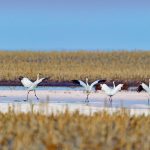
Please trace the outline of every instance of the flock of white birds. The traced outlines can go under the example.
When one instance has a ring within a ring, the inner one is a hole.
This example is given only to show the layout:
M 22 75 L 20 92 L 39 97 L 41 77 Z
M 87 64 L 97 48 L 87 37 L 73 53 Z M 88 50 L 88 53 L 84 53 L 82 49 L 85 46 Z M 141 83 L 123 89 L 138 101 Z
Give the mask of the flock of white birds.
M 122 90 L 124 84 L 120 84 L 116 86 L 114 81 L 113 83 L 113 87 L 109 87 L 106 83 L 105 85 L 106 80 L 97 80 L 90 84 L 89 85 L 88 78 L 86 78 L 86 82 L 84 82 L 80 80 L 72 80 L 73 83 L 79 85 L 83 87 L 86 94 L 86 98 L 85 102 L 89 102 L 89 96 L 92 91 L 93 87 L 97 84 L 100 84 L 101 90 L 104 91 L 107 96 L 109 96 L 109 100 L 111 104 L 112 102 L 112 96 L 113 96 L 117 93 Z M 37 74 L 37 78 L 36 81 L 32 82 L 29 78 L 20 76 L 19 79 L 25 88 L 27 88 L 27 99 L 25 100 L 28 100 L 29 93 L 32 91 L 34 92 L 35 96 L 37 99 L 38 101 L 39 99 L 36 94 L 36 89 L 39 83 L 41 83 L 43 81 L 48 79 L 50 77 L 40 78 L 40 75 L 42 74 Z M 148 86 L 144 83 L 142 83 L 138 86 L 137 91 L 137 92 L 141 92 L 142 90 L 146 91 L 149 95 L 150 97 L 150 78 L 149 80 L 149 86 Z M 148 105 L 149 103 L 149 97 L 148 99 Z

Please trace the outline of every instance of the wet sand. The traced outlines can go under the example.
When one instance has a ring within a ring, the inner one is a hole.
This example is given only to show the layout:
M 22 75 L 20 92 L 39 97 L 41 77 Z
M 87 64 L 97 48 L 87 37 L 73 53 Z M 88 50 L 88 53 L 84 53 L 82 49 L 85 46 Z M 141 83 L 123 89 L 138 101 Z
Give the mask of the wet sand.
M 111 113 L 121 109 L 126 108 L 127 111 L 128 109 L 133 116 L 133 114 L 138 115 L 143 114 L 147 115 L 150 114 L 150 105 L 148 105 L 148 97 L 146 93 L 144 92 L 140 93 L 129 91 L 124 91 L 120 92 L 113 97 L 113 101 L 111 105 L 109 101 L 104 93 L 105 92 L 100 91 L 96 93 L 94 92 L 90 94 L 89 99 L 90 103 L 85 103 L 86 94 L 82 91 L 66 90 L 59 91 L 53 90 L 37 90 L 37 95 L 39 98 L 39 102 L 32 91 L 29 96 L 29 101 L 25 101 L 27 92 L 24 90 L 1 90 L 0 93 L 0 111 L 5 112 L 9 111 L 8 110 L 9 105 L 10 106 L 14 108 L 16 112 L 28 112 L 30 111 L 46 113 L 47 114 L 52 113 L 63 112 L 67 109 L 72 112 L 76 111 L 77 109 L 80 113 L 87 114 L 92 114 L 95 112 L 97 112 L 105 110 Z

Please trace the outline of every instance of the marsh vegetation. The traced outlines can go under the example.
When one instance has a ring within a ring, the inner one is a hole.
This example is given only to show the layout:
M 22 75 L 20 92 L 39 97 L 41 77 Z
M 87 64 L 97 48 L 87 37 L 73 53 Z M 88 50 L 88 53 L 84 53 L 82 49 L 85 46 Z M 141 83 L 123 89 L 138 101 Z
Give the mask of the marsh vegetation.
M 55 150 L 57 149 L 62 150 L 78 149 L 95 150 L 99 149 L 108 150 L 115 150 L 117 149 L 122 150 L 135 149 L 150 150 L 150 132 L 149 128 L 150 120 L 150 116 L 129 116 L 128 112 L 122 111 L 117 112 L 112 115 L 105 112 L 97 113 L 90 116 L 82 115 L 77 112 L 72 114 L 67 111 L 62 114 L 52 115 L 45 115 L 38 113 L 21 113 L 17 114 L 10 110 L 9 112 L 4 114 L 0 112 L 0 149 L 48 149 Z
M 19 75 L 24 75 L 34 79 L 36 78 L 36 74 L 40 72 L 41 73 L 46 76 L 50 76 L 52 81 L 69 81 L 73 79 L 84 79 L 88 76 L 90 80 L 94 81 L 95 80 L 100 78 L 120 80 L 145 80 L 150 77 L 150 70 L 147 68 L 150 68 L 150 52 L 146 51 L 134 51 L 130 52 L 126 51 L 101 52 L 95 51 L 88 51 L 66 52 L 58 52 L 54 51 L 50 52 L 30 52 L 26 51 L 22 52 L 0 51 L 0 80 L 16 80 Z

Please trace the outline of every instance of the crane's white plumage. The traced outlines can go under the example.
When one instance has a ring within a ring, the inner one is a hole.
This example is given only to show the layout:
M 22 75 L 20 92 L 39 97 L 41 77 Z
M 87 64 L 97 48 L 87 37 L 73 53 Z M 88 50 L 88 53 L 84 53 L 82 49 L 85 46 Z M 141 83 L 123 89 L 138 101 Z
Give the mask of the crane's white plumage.
M 141 83 L 138 88 L 137 91 L 138 92 L 140 92 L 144 90 L 145 91 L 146 91 L 149 96 L 148 99 L 148 104 L 149 104 L 150 90 L 150 78 L 149 80 L 149 85 L 144 84 L 146 83 Z
M 144 83 L 141 84 L 141 85 L 145 91 L 149 94 L 150 94 L 150 87 L 149 87 Z
M 82 86 L 85 88 L 88 86 L 82 81 L 81 80 L 76 80 L 76 81 L 78 81 L 81 86 Z M 75 81 L 75 80 L 74 80 Z M 75 83 L 75 82 L 74 83 Z M 77 82 L 76 82 L 77 83 Z
M 89 94 L 91 93 L 92 89 L 94 86 L 95 85 L 99 83 L 105 82 L 107 80 L 98 80 L 94 81 L 91 85 L 89 85 L 88 80 L 88 78 L 86 78 L 86 83 L 82 82 L 84 81 L 78 80 L 72 80 L 73 82 L 74 83 L 82 86 L 82 88 L 83 86 L 87 95 L 86 101 L 90 101 L 88 99 Z
M 36 90 L 35 92 L 37 86 L 39 86 L 37 85 L 43 81 L 44 80 L 48 78 L 41 78 L 40 80 L 39 75 L 41 74 L 37 74 L 37 80 L 33 82 L 26 77 L 24 77 L 20 76 L 19 79 L 25 88 L 27 88 L 28 93 L 27 94 L 27 99 L 28 101 L 28 96 L 30 92 L 30 91 L 34 91 L 34 93 L 37 99 L 39 99 L 36 94 Z
M 117 86 L 116 87 L 114 81 L 113 84 L 113 88 L 112 88 L 105 84 L 100 84 L 101 86 L 101 90 L 105 92 L 105 94 L 109 96 L 110 98 L 109 99 L 111 103 L 112 101 L 112 96 L 119 92 L 122 88 L 123 86 L 123 84 L 120 84 Z
M 90 88 L 91 91 L 94 86 L 95 85 L 101 82 L 105 82 L 105 80 L 97 80 L 92 83 L 91 84 L 89 88 Z
M 29 78 L 24 77 L 21 79 L 21 83 L 22 83 L 24 87 L 28 88 L 32 86 L 33 84 L 33 82 L 28 79 Z

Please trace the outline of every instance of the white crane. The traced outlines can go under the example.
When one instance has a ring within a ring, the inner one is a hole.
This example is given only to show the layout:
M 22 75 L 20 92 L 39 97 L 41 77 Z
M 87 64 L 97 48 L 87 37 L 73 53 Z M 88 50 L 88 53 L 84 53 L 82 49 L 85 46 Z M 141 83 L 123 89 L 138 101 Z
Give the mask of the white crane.
M 140 92 L 144 90 L 145 91 L 148 93 L 148 106 L 149 104 L 150 89 L 150 78 L 149 81 L 149 85 L 144 84 L 146 83 L 141 83 L 138 88 L 137 91 L 138 92 Z
M 113 88 L 109 87 L 105 84 L 100 84 L 102 92 L 103 90 L 108 97 L 109 95 L 109 101 L 112 102 L 112 96 L 119 92 L 123 87 L 123 84 L 119 84 L 118 86 L 115 86 L 115 82 L 113 80 Z
M 88 80 L 88 78 L 86 78 L 86 82 L 84 83 L 83 81 L 79 80 L 72 80 L 73 83 L 80 85 L 83 87 L 84 87 L 85 91 L 87 96 L 85 102 L 89 102 L 89 99 L 88 98 L 90 93 L 91 93 L 93 86 L 99 83 L 105 82 L 107 80 L 97 80 L 92 83 L 89 85 Z
M 40 75 L 42 74 L 38 73 L 37 76 L 37 77 L 36 81 L 33 82 L 26 77 L 20 76 L 19 79 L 25 88 L 27 88 L 27 99 L 28 101 L 28 96 L 31 91 L 34 91 L 35 96 L 37 99 L 38 101 L 39 99 L 36 94 L 36 88 L 38 85 L 38 84 L 47 79 L 48 79 L 48 77 L 46 78 L 40 78 Z

